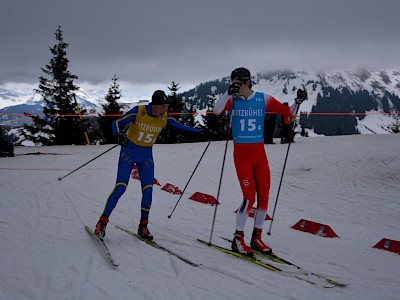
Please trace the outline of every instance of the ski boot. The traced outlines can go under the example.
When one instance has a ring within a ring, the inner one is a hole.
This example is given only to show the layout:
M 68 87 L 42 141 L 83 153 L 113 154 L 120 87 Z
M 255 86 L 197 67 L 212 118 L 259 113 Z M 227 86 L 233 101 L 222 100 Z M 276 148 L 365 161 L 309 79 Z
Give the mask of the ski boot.
M 250 245 L 252 249 L 256 250 L 265 254 L 272 254 L 272 248 L 271 248 L 264 243 L 261 238 L 262 230 L 263 229 L 254 228 L 253 230 L 252 237 Z
M 148 223 L 148 220 L 146 219 L 141 219 L 139 224 L 138 231 L 138 235 L 142 238 L 151 241 L 153 240 L 153 237 L 149 231 L 147 227 Z
M 234 238 L 231 245 L 232 251 L 236 252 L 237 253 L 251 257 L 254 257 L 254 255 L 250 248 L 245 244 L 244 237 L 244 233 L 245 232 L 236 230 Z
M 107 222 L 108 224 L 109 220 L 108 217 L 102 216 L 101 216 L 97 224 L 96 225 L 94 232 L 94 234 L 98 235 L 100 239 L 104 239 L 106 232 Z

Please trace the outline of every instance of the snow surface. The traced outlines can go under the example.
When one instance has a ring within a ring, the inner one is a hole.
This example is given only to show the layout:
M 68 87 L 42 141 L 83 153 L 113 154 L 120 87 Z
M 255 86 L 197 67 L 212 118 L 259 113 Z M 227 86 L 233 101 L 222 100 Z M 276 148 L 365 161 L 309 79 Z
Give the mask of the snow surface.
M 400 140 L 398 134 L 387 135 L 363 135 L 328 137 L 296 138 L 296 143 L 291 145 L 287 166 L 279 198 L 271 236 L 263 235 L 265 241 L 281 256 L 306 269 L 351 285 L 344 288 L 325 289 L 266 269 L 220 252 L 197 242 L 197 237 L 208 241 L 215 207 L 187 199 L 196 191 L 216 196 L 225 142 L 212 142 L 171 219 L 167 218 L 179 197 L 165 192 L 155 186 L 149 227 L 157 242 L 202 266 L 197 268 L 131 237 L 113 226 L 117 225 L 136 231 L 140 214 L 140 182 L 132 179 L 128 188 L 111 216 L 107 231 L 106 241 L 114 257 L 120 266 L 113 270 L 84 229 L 84 225 L 94 226 L 114 185 L 119 146 L 61 181 L 56 180 L 113 146 L 88 146 L 17 147 L 15 158 L 0 158 L 1 195 L 0 206 L 1 259 L 0 278 L 0 299 L 8 299 L 263 299 L 400 299 L 400 255 L 372 247 L 383 238 L 400 240 L 400 204 L 399 197 L 400 175 Z M 162 185 L 171 183 L 183 189 L 208 143 L 155 145 L 156 177 Z M 220 236 L 232 238 L 235 222 L 234 211 L 241 203 L 241 194 L 232 159 L 232 145 L 230 141 L 212 242 L 223 246 L 230 247 Z M 286 152 L 287 145 L 266 145 L 272 176 L 272 184 L 269 212 L 271 216 Z M 302 218 L 330 225 L 340 238 L 326 238 L 295 230 L 290 227 Z M 249 218 L 246 227 L 246 238 L 250 236 L 253 220 Z M 35 152 L 48 153 L 47 155 L 19 155 Z M 264 232 L 268 231 L 270 222 L 266 222 Z

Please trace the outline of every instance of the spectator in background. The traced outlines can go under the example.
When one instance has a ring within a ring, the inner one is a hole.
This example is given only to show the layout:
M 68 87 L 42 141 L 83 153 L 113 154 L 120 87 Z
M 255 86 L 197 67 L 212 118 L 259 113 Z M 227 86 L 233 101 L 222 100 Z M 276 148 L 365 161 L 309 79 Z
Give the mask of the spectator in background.
M 295 120 L 296 119 L 292 116 L 286 116 L 282 115 L 281 118 L 282 116 L 281 139 L 281 144 L 289 143 L 290 142 L 294 142 L 294 131 L 293 124 Z M 283 106 L 284 105 L 288 106 L 288 102 L 283 102 Z
M 275 144 L 273 140 L 276 123 L 277 115 L 276 113 L 267 113 L 265 118 L 264 125 L 264 143 L 267 144 Z

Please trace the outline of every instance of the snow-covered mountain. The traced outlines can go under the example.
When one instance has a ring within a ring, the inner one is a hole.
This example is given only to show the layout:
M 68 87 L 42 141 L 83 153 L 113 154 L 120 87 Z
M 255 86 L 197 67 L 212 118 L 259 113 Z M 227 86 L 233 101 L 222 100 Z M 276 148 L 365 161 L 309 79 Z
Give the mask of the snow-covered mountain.
M 36 93 L 33 89 L 26 88 L 18 89 L 8 89 L 0 87 L 0 109 L 8 108 L 19 105 L 34 105 L 40 103 L 42 98 L 40 94 Z M 87 102 L 88 108 L 91 106 L 97 106 L 101 104 L 105 96 L 107 91 L 101 90 L 90 90 L 86 91 L 81 89 L 77 93 L 77 99 L 85 100 Z
M 346 88 L 353 92 L 357 92 L 363 90 L 367 90 L 370 94 L 374 94 L 378 99 L 383 97 L 386 93 L 400 95 L 400 68 L 389 70 L 371 70 L 361 69 L 357 71 L 337 71 L 323 72 L 291 71 L 273 72 L 257 74 L 257 81 L 260 85 L 261 90 L 265 90 L 279 99 L 294 99 L 297 88 L 306 88 L 310 101 L 304 102 L 301 108 L 304 111 L 310 112 L 314 104 L 315 106 L 318 93 L 322 94 L 323 87 L 329 87 L 337 89 Z
M 400 107 L 400 68 L 387 70 L 370 70 L 362 69 L 355 71 L 342 70 L 325 72 L 299 70 L 295 71 L 287 70 L 253 74 L 254 90 L 266 92 L 282 102 L 292 103 L 298 89 L 305 88 L 308 93 L 308 101 L 303 102 L 300 108 L 301 112 L 326 113 L 331 113 L 336 115 L 354 113 L 355 119 L 357 123 L 356 130 L 361 133 L 388 133 L 387 127 L 397 122 L 398 123 Z M 229 76 L 221 79 L 203 83 L 183 95 L 190 101 L 194 101 L 199 109 L 204 109 L 209 101 L 208 95 L 223 93 L 229 84 Z M 344 93 L 345 106 L 334 102 L 340 102 L 336 96 L 329 97 L 332 91 L 337 91 L 338 94 Z M 321 100 L 326 100 L 331 103 L 330 108 L 322 107 Z
M 400 68 L 388 70 L 370 70 L 362 69 L 355 71 L 308 72 L 304 71 L 299 71 L 295 72 L 289 71 L 258 74 L 258 81 L 261 90 L 265 90 L 279 99 L 285 99 L 290 102 L 295 98 L 295 94 L 298 88 L 304 88 L 308 91 L 309 100 L 304 102 L 301 106 L 301 111 L 319 113 L 323 112 L 337 114 L 354 112 L 357 125 L 357 131 L 361 133 L 388 133 L 388 127 L 392 126 L 399 123 L 400 99 Z M 347 106 L 337 105 L 330 105 L 328 111 L 322 107 L 321 103 L 318 103 L 318 96 L 323 96 L 328 101 L 334 102 L 339 101 L 335 96 L 329 97 L 330 89 L 335 89 L 343 93 L 350 92 L 354 97 L 345 96 L 345 101 L 350 102 Z M 363 92 L 368 96 L 364 98 Z
M 312 106 L 316 104 L 317 95 L 322 92 L 322 88 L 330 87 L 335 89 L 346 88 L 353 92 L 364 90 L 378 97 L 382 97 L 387 93 L 400 95 L 400 68 L 395 69 L 375 70 L 360 69 L 355 71 L 344 70 L 340 70 L 325 72 L 318 71 L 290 70 L 284 70 L 258 73 L 253 75 L 253 81 L 257 83 L 252 88 L 257 91 L 263 91 L 272 95 L 280 101 L 292 101 L 295 97 L 298 88 L 304 88 L 308 91 L 309 101 L 303 103 L 302 110 L 311 112 Z M 201 84 L 189 91 L 184 93 L 190 100 L 198 101 L 200 107 L 204 107 L 208 100 L 203 98 L 205 94 L 220 93 L 224 91 L 229 82 L 229 76 L 224 78 L 211 81 Z
M 43 103 L 41 95 L 35 92 L 34 90 L 25 88 L 23 89 L 10 89 L 0 88 L 0 125 L 5 125 L 15 127 L 21 126 L 22 124 L 31 122 L 31 118 L 20 116 L 20 115 L 25 113 L 34 114 L 41 114 L 42 112 Z M 79 89 L 76 93 L 76 98 L 79 105 L 92 112 L 101 112 L 101 106 L 105 101 L 105 97 L 107 93 L 107 90 L 89 90 Z M 132 102 L 122 95 L 121 99 L 121 103 L 127 103 Z

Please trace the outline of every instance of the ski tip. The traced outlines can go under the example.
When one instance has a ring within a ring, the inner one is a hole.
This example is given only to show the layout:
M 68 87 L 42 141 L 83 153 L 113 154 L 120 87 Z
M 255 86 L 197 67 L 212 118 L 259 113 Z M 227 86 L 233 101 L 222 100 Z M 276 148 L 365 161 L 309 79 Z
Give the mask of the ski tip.
M 344 283 L 340 283 L 335 281 L 329 280 L 326 281 L 334 286 L 332 287 L 346 287 L 350 285 L 351 284 Z

